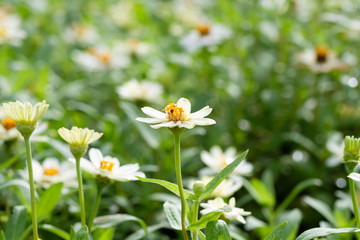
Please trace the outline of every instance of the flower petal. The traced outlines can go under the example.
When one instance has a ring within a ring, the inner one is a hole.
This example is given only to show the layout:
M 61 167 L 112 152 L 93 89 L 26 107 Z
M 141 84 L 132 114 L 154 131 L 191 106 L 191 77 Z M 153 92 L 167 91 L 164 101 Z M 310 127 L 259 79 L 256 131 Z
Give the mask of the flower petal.
M 177 103 L 177 107 L 181 107 L 184 111 L 185 114 L 188 115 L 190 114 L 191 110 L 191 104 L 189 100 L 185 98 L 180 98 Z
M 196 125 L 203 126 L 207 125 L 211 125 L 216 124 L 216 121 L 212 119 L 208 118 L 199 118 L 195 119 L 192 119 L 187 122 L 191 122 L 195 124 Z
M 89 151 L 89 156 L 90 160 L 95 167 L 96 168 L 100 168 L 100 161 L 104 159 L 102 154 L 100 150 L 96 148 L 91 148 Z
M 152 124 L 164 122 L 162 121 L 165 121 L 157 118 L 145 118 L 137 117 L 136 120 L 138 121 Z
M 167 119 L 167 115 L 164 113 L 150 107 L 144 107 L 140 109 L 147 115 L 154 118 L 158 119 L 165 120 Z
M 158 124 L 154 125 L 150 125 L 152 128 L 157 129 L 161 127 L 167 127 L 172 128 L 177 126 L 177 124 L 171 121 L 167 121 L 169 122 L 165 122 Z
M 194 113 L 191 113 L 189 116 L 189 118 L 202 118 L 208 115 L 212 112 L 212 108 L 211 108 L 208 106 L 205 107 Z

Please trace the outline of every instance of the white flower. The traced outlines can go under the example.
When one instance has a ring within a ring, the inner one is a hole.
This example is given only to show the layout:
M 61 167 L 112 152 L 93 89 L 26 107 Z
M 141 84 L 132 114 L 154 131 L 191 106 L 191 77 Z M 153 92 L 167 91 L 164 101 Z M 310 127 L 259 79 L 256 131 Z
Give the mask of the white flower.
M 208 167 L 201 170 L 199 175 L 209 175 L 218 173 L 236 159 L 237 155 L 236 149 L 233 147 L 229 147 L 224 153 L 219 146 L 213 146 L 210 150 L 210 152 L 204 151 L 201 152 L 201 159 Z M 253 167 L 251 163 L 249 163 L 244 159 L 239 165 L 233 172 L 232 175 L 249 175 L 253 171 Z
M 137 56 L 142 56 L 147 55 L 150 51 L 150 45 L 137 39 L 128 39 L 127 41 L 123 42 L 117 44 L 114 49 L 115 49 L 120 52 L 131 57 L 134 56 L 139 57 Z
M 72 164 L 68 162 L 60 162 L 55 158 L 46 158 L 42 164 L 35 160 L 33 160 L 34 181 L 38 183 L 41 187 L 47 188 L 54 184 L 59 182 L 63 182 L 65 188 L 72 187 L 77 187 L 76 176 L 76 171 Z
M 130 0 L 125 0 L 123 1 L 119 1 L 114 5 L 110 7 L 109 14 L 110 16 L 114 22 L 116 24 L 121 27 L 128 28 L 134 27 L 137 23 L 137 20 L 134 7 L 134 2 Z
M 222 198 L 219 197 L 213 200 L 210 200 L 206 203 L 201 203 L 200 206 L 204 208 L 204 209 L 199 212 L 203 215 L 215 211 L 226 206 L 230 206 L 231 210 L 230 212 L 223 212 L 221 217 L 226 219 L 230 221 L 235 220 L 245 224 L 246 222 L 243 216 L 247 216 L 251 214 L 251 212 L 244 211 L 244 209 L 235 207 L 236 201 L 235 203 L 235 198 L 233 197 L 229 200 L 229 204 L 226 204 Z
M 26 32 L 20 28 L 21 21 L 19 17 L 15 15 L 6 13 L 6 11 L 0 9 L 0 45 L 3 44 L 9 44 L 14 46 L 18 46 L 21 45 L 22 40 L 27 36 Z
M 319 73 L 324 73 L 329 72 L 333 70 L 344 70 L 348 68 L 348 64 L 342 61 L 337 57 L 335 53 L 324 46 L 319 46 L 314 49 L 308 49 L 295 55 L 295 58 L 298 63 L 304 66 L 314 72 Z
M 206 24 L 198 25 L 196 30 L 193 30 L 185 36 L 180 40 L 180 44 L 185 50 L 189 52 L 193 52 L 203 47 L 209 47 L 218 45 L 226 39 L 230 38 L 232 33 L 229 29 L 221 25 L 215 25 L 211 26 Z
M 228 178 L 223 180 L 214 190 L 209 196 L 209 198 L 216 197 L 227 197 L 231 196 L 242 187 L 243 183 L 243 180 L 239 177 L 231 177 L 233 178 Z M 214 177 L 204 176 L 201 178 L 201 182 L 206 186 L 213 178 Z M 195 181 L 190 181 L 189 187 L 192 188 Z
M 135 79 L 131 79 L 131 80 L 127 82 L 121 86 L 117 88 L 117 93 L 123 98 L 133 100 L 155 101 L 159 99 L 163 91 L 163 88 L 161 84 L 154 82 L 144 80 L 144 81 L 139 82 L 139 81 Z
M 90 48 L 85 51 L 75 50 L 72 54 L 72 59 L 78 64 L 88 71 L 103 71 L 112 69 L 116 69 L 123 68 L 127 67 L 130 62 L 130 58 L 122 53 L 115 49 L 111 49 L 106 47 L 93 47 L 95 48 Z
M 351 173 L 347 176 L 347 177 L 355 181 L 360 182 L 360 174 L 358 173 L 353 172 Z
M 144 177 L 146 176 L 143 172 L 139 172 L 139 164 L 127 164 L 120 167 L 119 159 L 108 156 L 104 157 L 99 149 L 93 148 L 89 150 L 89 155 L 90 161 L 81 157 L 80 164 L 81 168 L 86 171 L 92 174 L 97 175 L 101 175 L 102 177 L 106 177 L 118 181 L 123 181 L 138 180 L 135 176 Z M 69 160 L 75 163 L 75 159 L 71 159 Z
M 171 103 L 164 108 L 165 113 L 161 112 L 150 107 L 144 107 L 140 110 L 152 118 L 142 118 L 138 117 L 136 120 L 147 123 L 154 124 L 156 125 L 150 125 L 152 128 L 157 129 L 161 127 L 166 127 L 173 128 L 175 127 L 191 129 L 197 125 L 203 126 L 206 125 L 211 125 L 216 123 L 215 120 L 208 118 L 203 118 L 210 114 L 213 109 L 207 106 L 198 111 L 194 113 L 190 113 L 191 109 L 191 104 L 189 100 L 185 98 L 180 98 L 176 104 Z
M 74 24 L 70 27 L 65 30 L 63 34 L 63 36 L 64 40 L 70 43 L 71 43 L 91 44 L 95 43 L 98 38 L 98 34 L 97 32 L 92 26 L 78 23 L 79 24 Z
M 16 127 L 15 121 L 7 117 L 5 113 L 4 113 L 2 109 L 0 109 L 0 139 L 2 139 L 6 141 L 15 140 L 19 138 L 20 136 L 20 134 Z

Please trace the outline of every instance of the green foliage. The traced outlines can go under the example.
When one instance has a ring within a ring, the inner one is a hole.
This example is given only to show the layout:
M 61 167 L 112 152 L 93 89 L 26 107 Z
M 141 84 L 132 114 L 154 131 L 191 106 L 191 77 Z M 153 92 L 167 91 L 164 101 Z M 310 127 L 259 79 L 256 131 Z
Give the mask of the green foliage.
M 28 209 L 24 206 L 15 206 L 13 210 L 13 213 L 11 214 L 6 226 L 5 235 L 6 240 L 18 240 L 22 234 L 24 230 L 26 222 L 27 210 Z
M 267 240 L 273 240 L 286 239 L 284 238 L 285 228 L 287 224 L 287 222 L 284 222 L 275 227 L 273 231 L 264 239 Z
M 231 240 L 230 234 L 226 223 L 225 222 L 221 220 L 216 220 L 218 221 L 211 221 L 207 223 L 206 228 L 206 240 Z
M 216 221 L 220 216 L 223 212 L 230 212 L 231 210 L 232 209 L 228 206 L 226 206 L 219 209 L 213 211 L 203 216 L 196 222 L 190 225 L 187 229 L 189 230 L 193 230 L 205 228 L 208 222 L 212 221 Z
M 91 239 L 89 237 L 88 227 L 86 226 L 84 226 L 80 228 L 74 235 L 71 239 L 72 240 L 87 240 Z
M 304 232 L 298 237 L 297 236 L 296 240 L 310 240 L 318 237 L 322 237 L 329 236 L 333 234 L 350 233 L 352 233 L 358 230 L 359 229 L 353 228 L 337 228 L 339 229 L 331 228 L 312 228 L 314 229 L 310 229 Z
M 124 222 L 129 221 L 134 221 L 138 222 L 145 231 L 147 231 L 147 229 L 146 225 L 144 221 L 134 216 L 126 214 L 114 214 L 112 215 L 100 216 L 95 218 L 94 221 L 94 226 L 101 228 L 109 228 L 117 225 Z
M 53 185 L 48 189 L 42 193 L 37 204 L 37 217 L 40 218 L 50 215 L 53 210 L 58 202 L 60 198 L 61 192 L 63 185 L 63 183 L 58 183 Z

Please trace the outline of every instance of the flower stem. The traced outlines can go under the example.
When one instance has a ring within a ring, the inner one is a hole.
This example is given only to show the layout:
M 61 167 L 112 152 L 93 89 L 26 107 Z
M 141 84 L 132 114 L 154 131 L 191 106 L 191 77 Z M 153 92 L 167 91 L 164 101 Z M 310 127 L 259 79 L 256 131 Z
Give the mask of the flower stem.
M 30 190 L 31 202 L 32 223 L 33 229 L 33 238 L 34 240 L 38 240 L 39 239 L 38 234 L 37 224 L 36 209 L 35 190 L 33 177 L 32 160 L 31 148 L 30 141 L 30 137 L 24 137 L 25 144 L 26 148 L 27 156 L 27 162 L 29 177 Z
M 89 233 L 91 233 L 91 231 L 94 219 L 96 217 L 98 210 L 101 198 L 102 187 L 100 186 L 97 187 L 97 192 L 95 201 L 93 207 L 90 217 L 89 221 L 88 222 Z
M 186 207 L 186 200 L 184 196 L 183 189 L 182 179 L 181 174 L 181 170 L 180 149 L 180 137 L 182 130 L 181 130 L 177 128 L 172 130 L 174 138 L 174 148 L 175 166 L 177 181 L 178 186 L 181 200 L 181 220 L 182 230 L 183 236 L 185 240 L 188 240 L 188 237 L 185 223 Z
M 200 201 L 199 200 L 195 200 L 193 203 L 193 207 L 192 210 L 193 214 L 193 218 L 192 223 L 193 223 L 197 222 L 198 218 L 198 213 L 199 205 Z M 198 235 L 198 231 L 197 230 L 193 230 L 192 233 L 192 240 L 197 240 Z
M 82 175 L 80 165 L 80 157 L 77 157 L 76 160 L 77 180 L 78 179 L 79 197 L 80 204 L 81 210 L 81 220 L 82 226 L 84 226 L 86 225 L 85 212 L 84 197 L 83 186 L 82 179 Z
M 349 178 L 349 185 L 351 196 L 352 201 L 353 205 L 354 211 L 357 227 L 360 228 L 360 219 L 357 203 L 355 192 L 355 187 L 354 180 L 353 180 Z

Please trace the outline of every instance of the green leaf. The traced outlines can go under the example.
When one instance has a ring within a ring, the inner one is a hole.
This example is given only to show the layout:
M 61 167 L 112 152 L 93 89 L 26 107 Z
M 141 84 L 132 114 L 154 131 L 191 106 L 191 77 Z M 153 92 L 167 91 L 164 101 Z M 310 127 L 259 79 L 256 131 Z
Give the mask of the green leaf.
M 284 222 L 280 224 L 264 239 L 267 240 L 282 240 L 284 239 L 283 235 L 284 235 L 285 228 L 287 224 L 287 222 Z
M 224 221 L 220 220 L 216 221 L 210 221 L 206 226 L 206 240 L 231 240 L 230 234 L 227 225 Z
M 37 214 L 38 218 L 41 218 L 50 215 L 52 211 L 55 207 L 60 198 L 61 192 L 63 185 L 63 183 L 57 183 L 53 185 L 50 188 L 43 192 L 37 204 L 38 205 L 37 210 Z
M 66 240 L 70 240 L 70 235 L 68 233 L 61 229 L 49 224 L 43 224 L 38 226 L 39 228 L 40 229 L 45 230 L 54 234 Z
M 135 221 L 139 223 L 146 232 L 148 230 L 144 221 L 134 216 L 126 214 L 115 214 L 113 215 L 108 215 L 97 217 L 94 220 L 94 226 L 98 227 L 99 228 L 109 228 L 119 224 L 123 222 L 130 221 Z
M 26 220 L 27 212 L 27 208 L 24 206 L 15 206 L 6 226 L 5 235 L 6 240 L 18 240 L 24 231 Z
M 202 200 L 209 196 L 220 183 L 228 176 L 233 172 L 236 167 L 240 164 L 242 160 L 244 160 L 248 152 L 248 150 L 246 150 L 239 156 L 230 164 L 217 174 L 205 187 L 204 191 L 200 197 L 200 200 Z
M 6 168 L 14 163 L 24 155 L 25 155 L 25 152 L 22 153 L 11 158 L 7 160 L 3 163 L 0 166 L 0 171 L 4 169 L 5 168 Z
M 72 240 L 89 240 L 89 235 L 88 228 L 87 226 L 83 226 L 83 227 L 79 229 L 71 239 Z
M 181 211 L 177 205 L 168 201 L 163 204 L 165 214 L 170 224 L 170 225 L 173 229 L 180 230 L 182 229 L 181 222 Z
M 98 240 L 106 240 L 113 239 L 114 232 L 114 228 L 110 228 L 106 230 L 101 236 Z
M 275 198 L 262 182 L 258 179 L 255 178 L 250 180 L 250 182 L 245 179 L 244 180 L 244 185 L 254 199 L 260 204 L 266 206 L 273 206 L 275 203 Z
M 290 240 L 295 239 L 295 237 L 297 234 L 298 229 L 301 222 L 302 216 L 302 214 L 300 210 L 298 209 L 294 209 L 290 211 L 285 211 L 281 213 L 276 221 L 281 223 L 287 221 L 287 223 L 284 231 L 283 238 L 285 240 Z
M 336 220 L 332 213 L 332 212 L 329 206 L 324 202 L 314 198 L 307 196 L 303 198 L 303 201 L 317 211 L 326 218 L 326 220 L 330 222 L 333 226 L 336 226 Z
M 231 210 L 232 209 L 228 206 L 226 206 L 224 207 L 219 209 L 215 211 L 209 213 L 203 216 L 196 222 L 190 225 L 187 229 L 189 230 L 193 230 L 205 228 L 208 222 L 218 220 L 218 219 L 223 212 L 230 212 Z
M 26 188 L 26 189 L 30 190 L 29 182 L 21 179 L 14 179 L 9 181 L 8 181 L 2 184 L 0 184 L 0 190 L 4 188 L 15 186 L 20 187 Z
M 296 238 L 296 240 L 310 240 L 314 238 L 328 236 L 334 234 L 347 233 L 351 233 L 356 231 L 359 229 L 353 228 L 314 228 L 306 231 Z
M 164 180 L 156 179 L 144 178 L 136 176 L 137 178 L 143 182 L 154 183 L 162 186 L 169 190 L 178 196 L 180 196 L 178 185 L 175 184 Z M 198 200 L 198 197 L 193 194 L 192 194 L 184 189 L 184 194 L 185 198 L 192 200 Z
M 124 239 L 127 240 L 135 240 L 146 239 L 146 237 L 147 233 L 142 229 L 139 230 L 133 233 Z M 162 228 L 169 228 L 168 224 L 164 222 L 161 222 L 161 223 L 154 225 L 148 227 L 148 234 L 152 233 Z
M 0 240 L 6 240 L 5 237 L 5 235 L 3 231 L 1 229 L 0 234 Z

